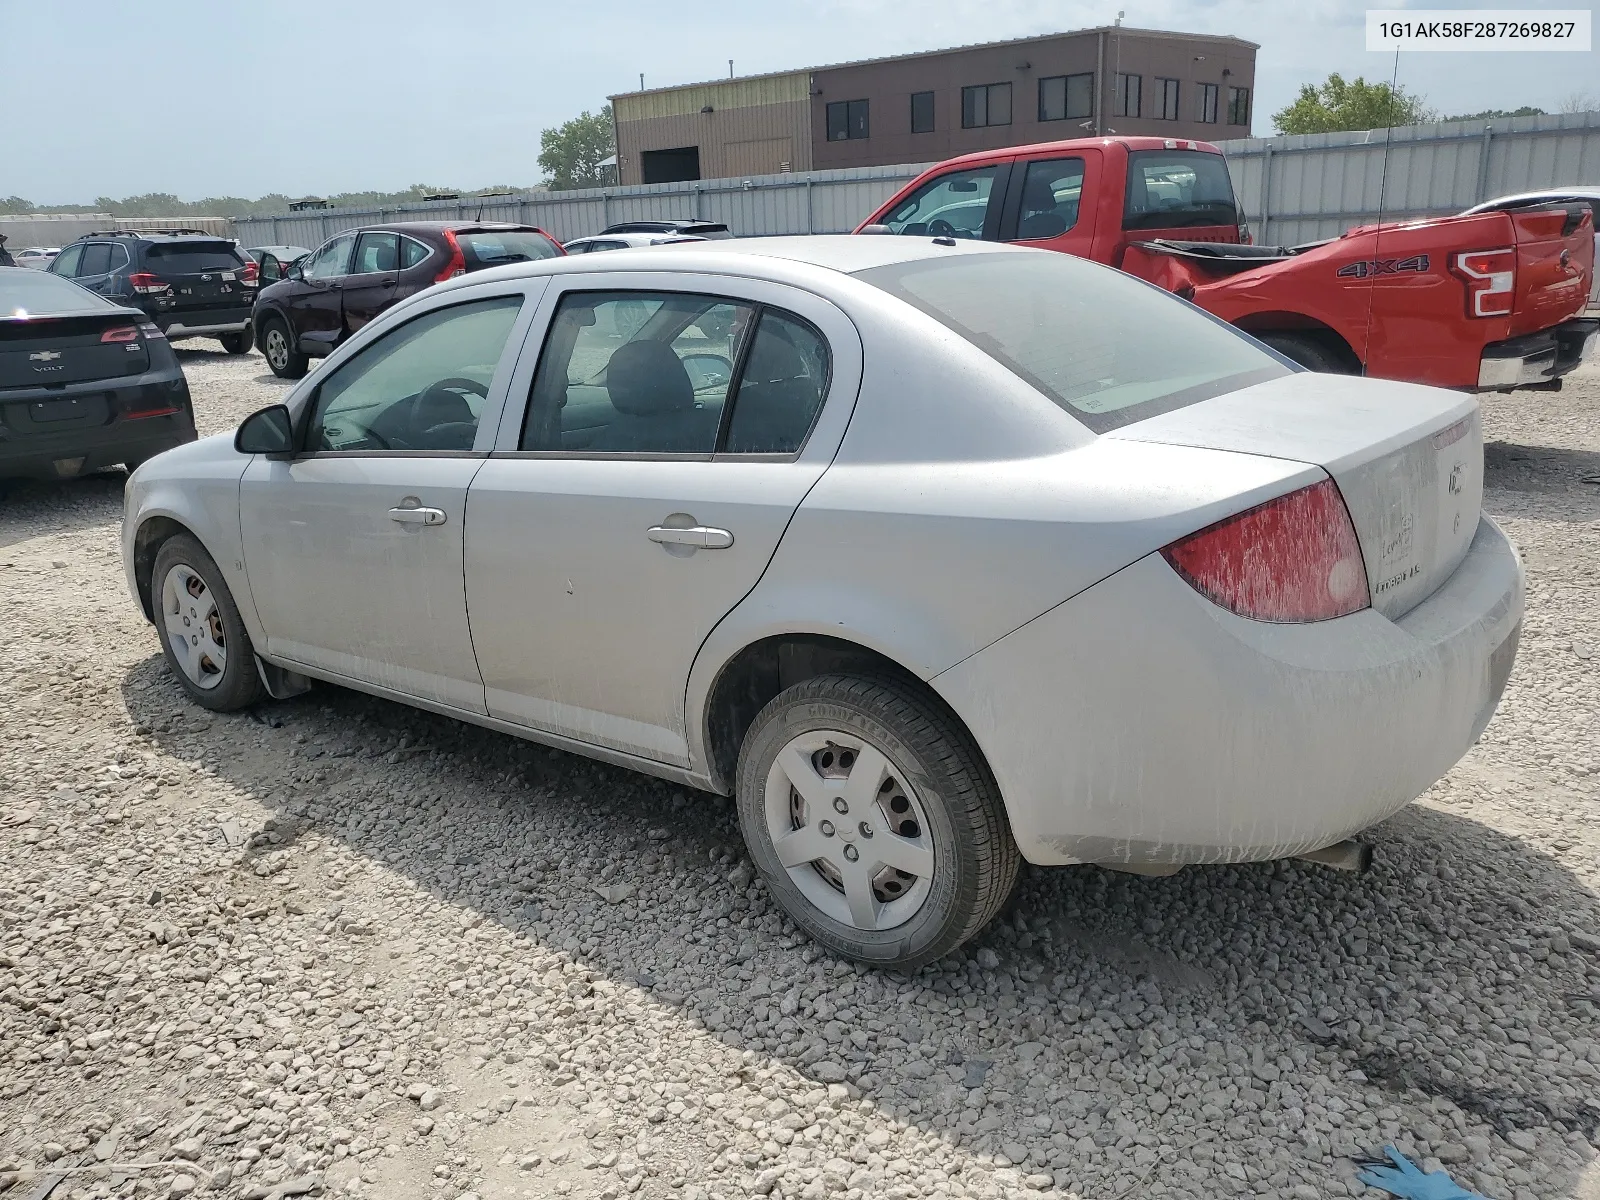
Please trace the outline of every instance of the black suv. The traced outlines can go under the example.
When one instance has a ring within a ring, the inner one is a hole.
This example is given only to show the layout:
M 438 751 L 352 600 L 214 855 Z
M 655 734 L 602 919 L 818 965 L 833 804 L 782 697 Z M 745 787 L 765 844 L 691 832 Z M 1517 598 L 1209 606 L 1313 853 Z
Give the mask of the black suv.
M 229 354 L 246 354 L 253 344 L 251 319 L 260 268 L 231 240 L 190 228 L 156 231 L 113 231 L 90 233 L 63 249 L 48 270 L 115 302 L 141 309 L 170 340 L 215 336 Z

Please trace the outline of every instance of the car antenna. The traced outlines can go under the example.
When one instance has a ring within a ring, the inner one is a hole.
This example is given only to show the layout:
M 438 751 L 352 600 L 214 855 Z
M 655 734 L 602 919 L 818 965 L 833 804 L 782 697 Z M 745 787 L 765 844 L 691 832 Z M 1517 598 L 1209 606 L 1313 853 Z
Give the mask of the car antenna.
M 1375 292 L 1379 270 L 1378 266 L 1386 192 L 1387 174 L 1392 137 L 1392 127 L 1395 115 L 1393 106 L 1397 85 L 1401 51 L 1397 43 L 1390 92 L 1391 106 L 1386 129 L 1380 176 L 1380 192 L 1373 246 L 1373 262 L 1370 268 L 1368 308 L 1362 348 L 1362 375 L 1368 374 L 1367 364 L 1371 359 L 1371 335 L 1375 306 Z

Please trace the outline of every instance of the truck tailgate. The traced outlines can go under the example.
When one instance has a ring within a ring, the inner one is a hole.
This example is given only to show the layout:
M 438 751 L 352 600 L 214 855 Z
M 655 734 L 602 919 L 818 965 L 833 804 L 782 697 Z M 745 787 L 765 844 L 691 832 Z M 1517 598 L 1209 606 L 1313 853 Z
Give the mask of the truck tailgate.
M 1544 330 L 1582 312 L 1593 275 L 1595 250 L 1594 232 L 1585 206 L 1576 204 L 1555 204 L 1545 207 L 1504 212 L 1512 228 L 1517 257 L 1517 273 L 1511 332 L 1515 336 Z

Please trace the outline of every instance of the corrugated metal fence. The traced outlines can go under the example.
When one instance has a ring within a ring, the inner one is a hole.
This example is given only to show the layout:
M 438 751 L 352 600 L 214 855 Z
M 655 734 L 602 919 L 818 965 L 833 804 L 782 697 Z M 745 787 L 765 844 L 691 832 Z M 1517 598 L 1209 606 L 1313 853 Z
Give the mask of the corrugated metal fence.
M 1377 220 L 1453 213 L 1495 196 L 1559 185 L 1600 185 L 1600 112 L 1402 127 L 1395 130 L 1296 136 L 1223 142 L 1236 190 L 1260 242 L 1294 244 L 1334 236 L 1355 225 Z M 735 233 L 748 236 L 848 231 L 924 167 L 909 165 L 601 189 L 359 210 L 346 208 L 236 221 L 236 235 L 247 245 L 286 244 L 313 247 L 340 229 L 397 219 L 500 220 L 536 224 L 564 241 L 627 219 L 695 217 L 726 222 Z

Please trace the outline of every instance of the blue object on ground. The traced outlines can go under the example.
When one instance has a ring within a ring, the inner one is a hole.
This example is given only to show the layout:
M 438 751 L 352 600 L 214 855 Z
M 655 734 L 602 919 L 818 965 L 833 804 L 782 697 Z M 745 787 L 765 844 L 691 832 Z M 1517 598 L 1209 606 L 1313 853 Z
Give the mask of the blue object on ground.
M 1396 1166 L 1370 1165 L 1358 1174 L 1358 1178 L 1362 1183 L 1385 1190 L 1404 1200 L 1488 1200 L 1479 1193 L 1468 1191 L 1455 1182 L 1443 1171 L 1424 1173 L 1393 1146 L 1384 1146 L 1384 1152 Z

